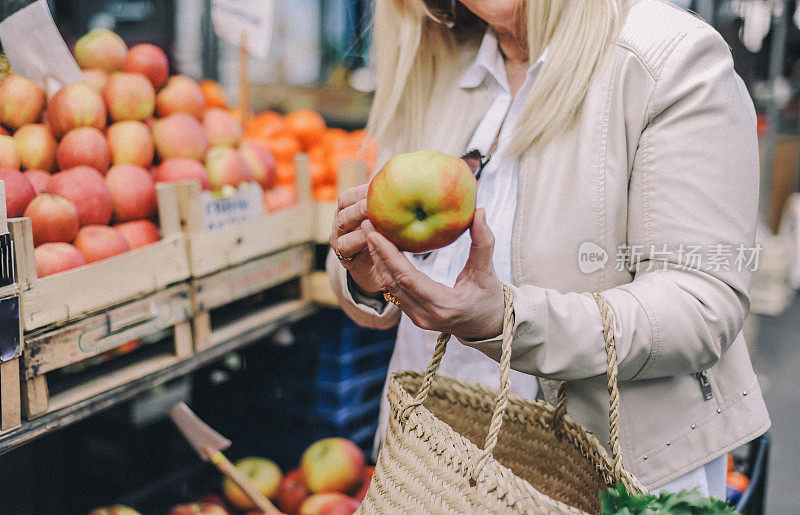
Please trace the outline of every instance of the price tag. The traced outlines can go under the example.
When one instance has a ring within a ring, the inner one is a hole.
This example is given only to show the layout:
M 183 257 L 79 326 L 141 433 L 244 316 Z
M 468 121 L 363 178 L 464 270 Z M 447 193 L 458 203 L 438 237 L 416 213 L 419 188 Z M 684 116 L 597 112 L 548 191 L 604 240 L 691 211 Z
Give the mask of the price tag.
M 263 195 L 263 191 L 256 182 L 241 186 L 232 196 L 219 197 L 208 191 L 204 191 L 201 198 L 204 222 L 206 229 L 210 230 L 222 228 L 240 222 L 259 219 L 265 215 Z
M 231 45 L 238 46 L 246 39 L 248 52 L 254 57 L 262 59 L 267 57 L 272 36 L 274 20 L 274 0 L 212 0 L 212 22 L 217 36 Z

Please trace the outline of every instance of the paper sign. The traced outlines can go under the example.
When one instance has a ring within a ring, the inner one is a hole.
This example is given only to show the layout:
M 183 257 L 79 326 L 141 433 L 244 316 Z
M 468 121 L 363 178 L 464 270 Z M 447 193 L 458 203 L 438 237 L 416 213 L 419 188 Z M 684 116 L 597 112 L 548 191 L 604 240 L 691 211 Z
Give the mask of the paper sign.
M 218 197 L 208 191 L 204 191 L 201 197 L 204 223 L 205 227 L 210 230 L 222 228 L 240 222 L 262 218 L 265 214 L 264 208 L 263 191 L 256 182 L 241 186 L 231 197 Z
M 46 0 L 39 0 L 0 22 L 0 39 L 4 51 L 15 73 L 22 75 L 39 84 L 51 96 L 64 86 L 83 81 L 83 75 L 70 51 L 55 25 Z
M 243 42 L 243 35 L 246 35 L 248 52 L 255 57 L 262 59 L 267 57 L 273 29 L 274 19 L 274 0 L 212 0 L 212 21 L 217 36 L 231 45 L 238 46 Z

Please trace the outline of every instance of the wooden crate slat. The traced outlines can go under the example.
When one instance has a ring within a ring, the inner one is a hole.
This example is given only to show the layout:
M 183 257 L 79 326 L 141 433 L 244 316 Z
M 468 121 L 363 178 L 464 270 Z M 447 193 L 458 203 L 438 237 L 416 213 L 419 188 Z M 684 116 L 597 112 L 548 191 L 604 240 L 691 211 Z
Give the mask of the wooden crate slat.
M 271 214 L 262 219 L 243 222 L 221 229 L 188 234 L 189 257 L 193 277 L 201 277 L 283 248 L 310 240 L 314 217 L 312 204 L 307 204 Z
M 21 408 L 20 379 L 19 358 L 14 358 L 0 364 L 0 431 L 6 431 L 18 427 L 21 423 Z
M 254 294 L 306 273 L 310 270 L 313 260 L 313 253 L 309 245 L 303 245 L 284 250 L 217 273 L 213 275 L 193 281 L 195 311 L 207 311 Z
M 53 370 L 78 362 L 119 346 L 129 341 L 150 335 L 190 319 L 191 309 L 188 284 L 176 286 L 149 296 L 89 317 L 69 325 L 26 338 L 23 355 L 24 377 L 29 379 Z
M 208 343 L 205 347 L 214 346 L 239 336 L 250 331 L 280 319 L 307 306 L 310 302 L 305 299 L 299 299 L 297 300 L 289 301 L 271 306 L 263 310 L 226 325 L 210 333 Z
M 23 327 L 25 331 L 31 331 L 53 324 L 65 323 L 79 318 L 87 314 L 163 288 L 169 285 L 185 280 L 189 277 L 189 268 L 185 248 L 185 240 L 182 234 L 173 234 L 154 244 L 119 255 L 109 259 L 43 278 L 36 278 L 31 232 L 30 219 L 10 219 L 9 223 L 14 239 L 21 296 Z

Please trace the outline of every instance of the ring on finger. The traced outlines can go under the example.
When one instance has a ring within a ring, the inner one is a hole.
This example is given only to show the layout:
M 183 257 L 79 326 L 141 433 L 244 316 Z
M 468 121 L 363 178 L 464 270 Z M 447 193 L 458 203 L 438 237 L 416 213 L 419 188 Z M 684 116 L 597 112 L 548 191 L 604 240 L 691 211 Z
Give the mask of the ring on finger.
M 383 292 L 383 296 L 386 301 L 391 303 L 397 306 L 399 306 L 399 302 L 391 293 L 387 292 Z
M 345 262 L 350 262 L 354 260 L 356 256 L 353 256 L 347 257 L 341 254 L 337 249 L 332 246 L 331 247 L 335 254 L 340 261 Z

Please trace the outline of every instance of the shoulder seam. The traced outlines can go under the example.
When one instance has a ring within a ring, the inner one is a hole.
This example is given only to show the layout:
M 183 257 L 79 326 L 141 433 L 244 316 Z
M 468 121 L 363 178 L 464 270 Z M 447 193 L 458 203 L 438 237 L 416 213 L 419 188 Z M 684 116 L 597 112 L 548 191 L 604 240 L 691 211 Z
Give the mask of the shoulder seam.
M 642 51 L 627 42 L 619 40 L 615 44 L 619 47 L 631 52 L 642 64 L 654 80 L 658 80 L 664 65 L 672 54 L 675 49 L 688 35 L 688 31 L 684 31 L 678 34 L 665 44 L 664 48 L 659 51 L 658 55 L 652 56 L 646 60 Z

